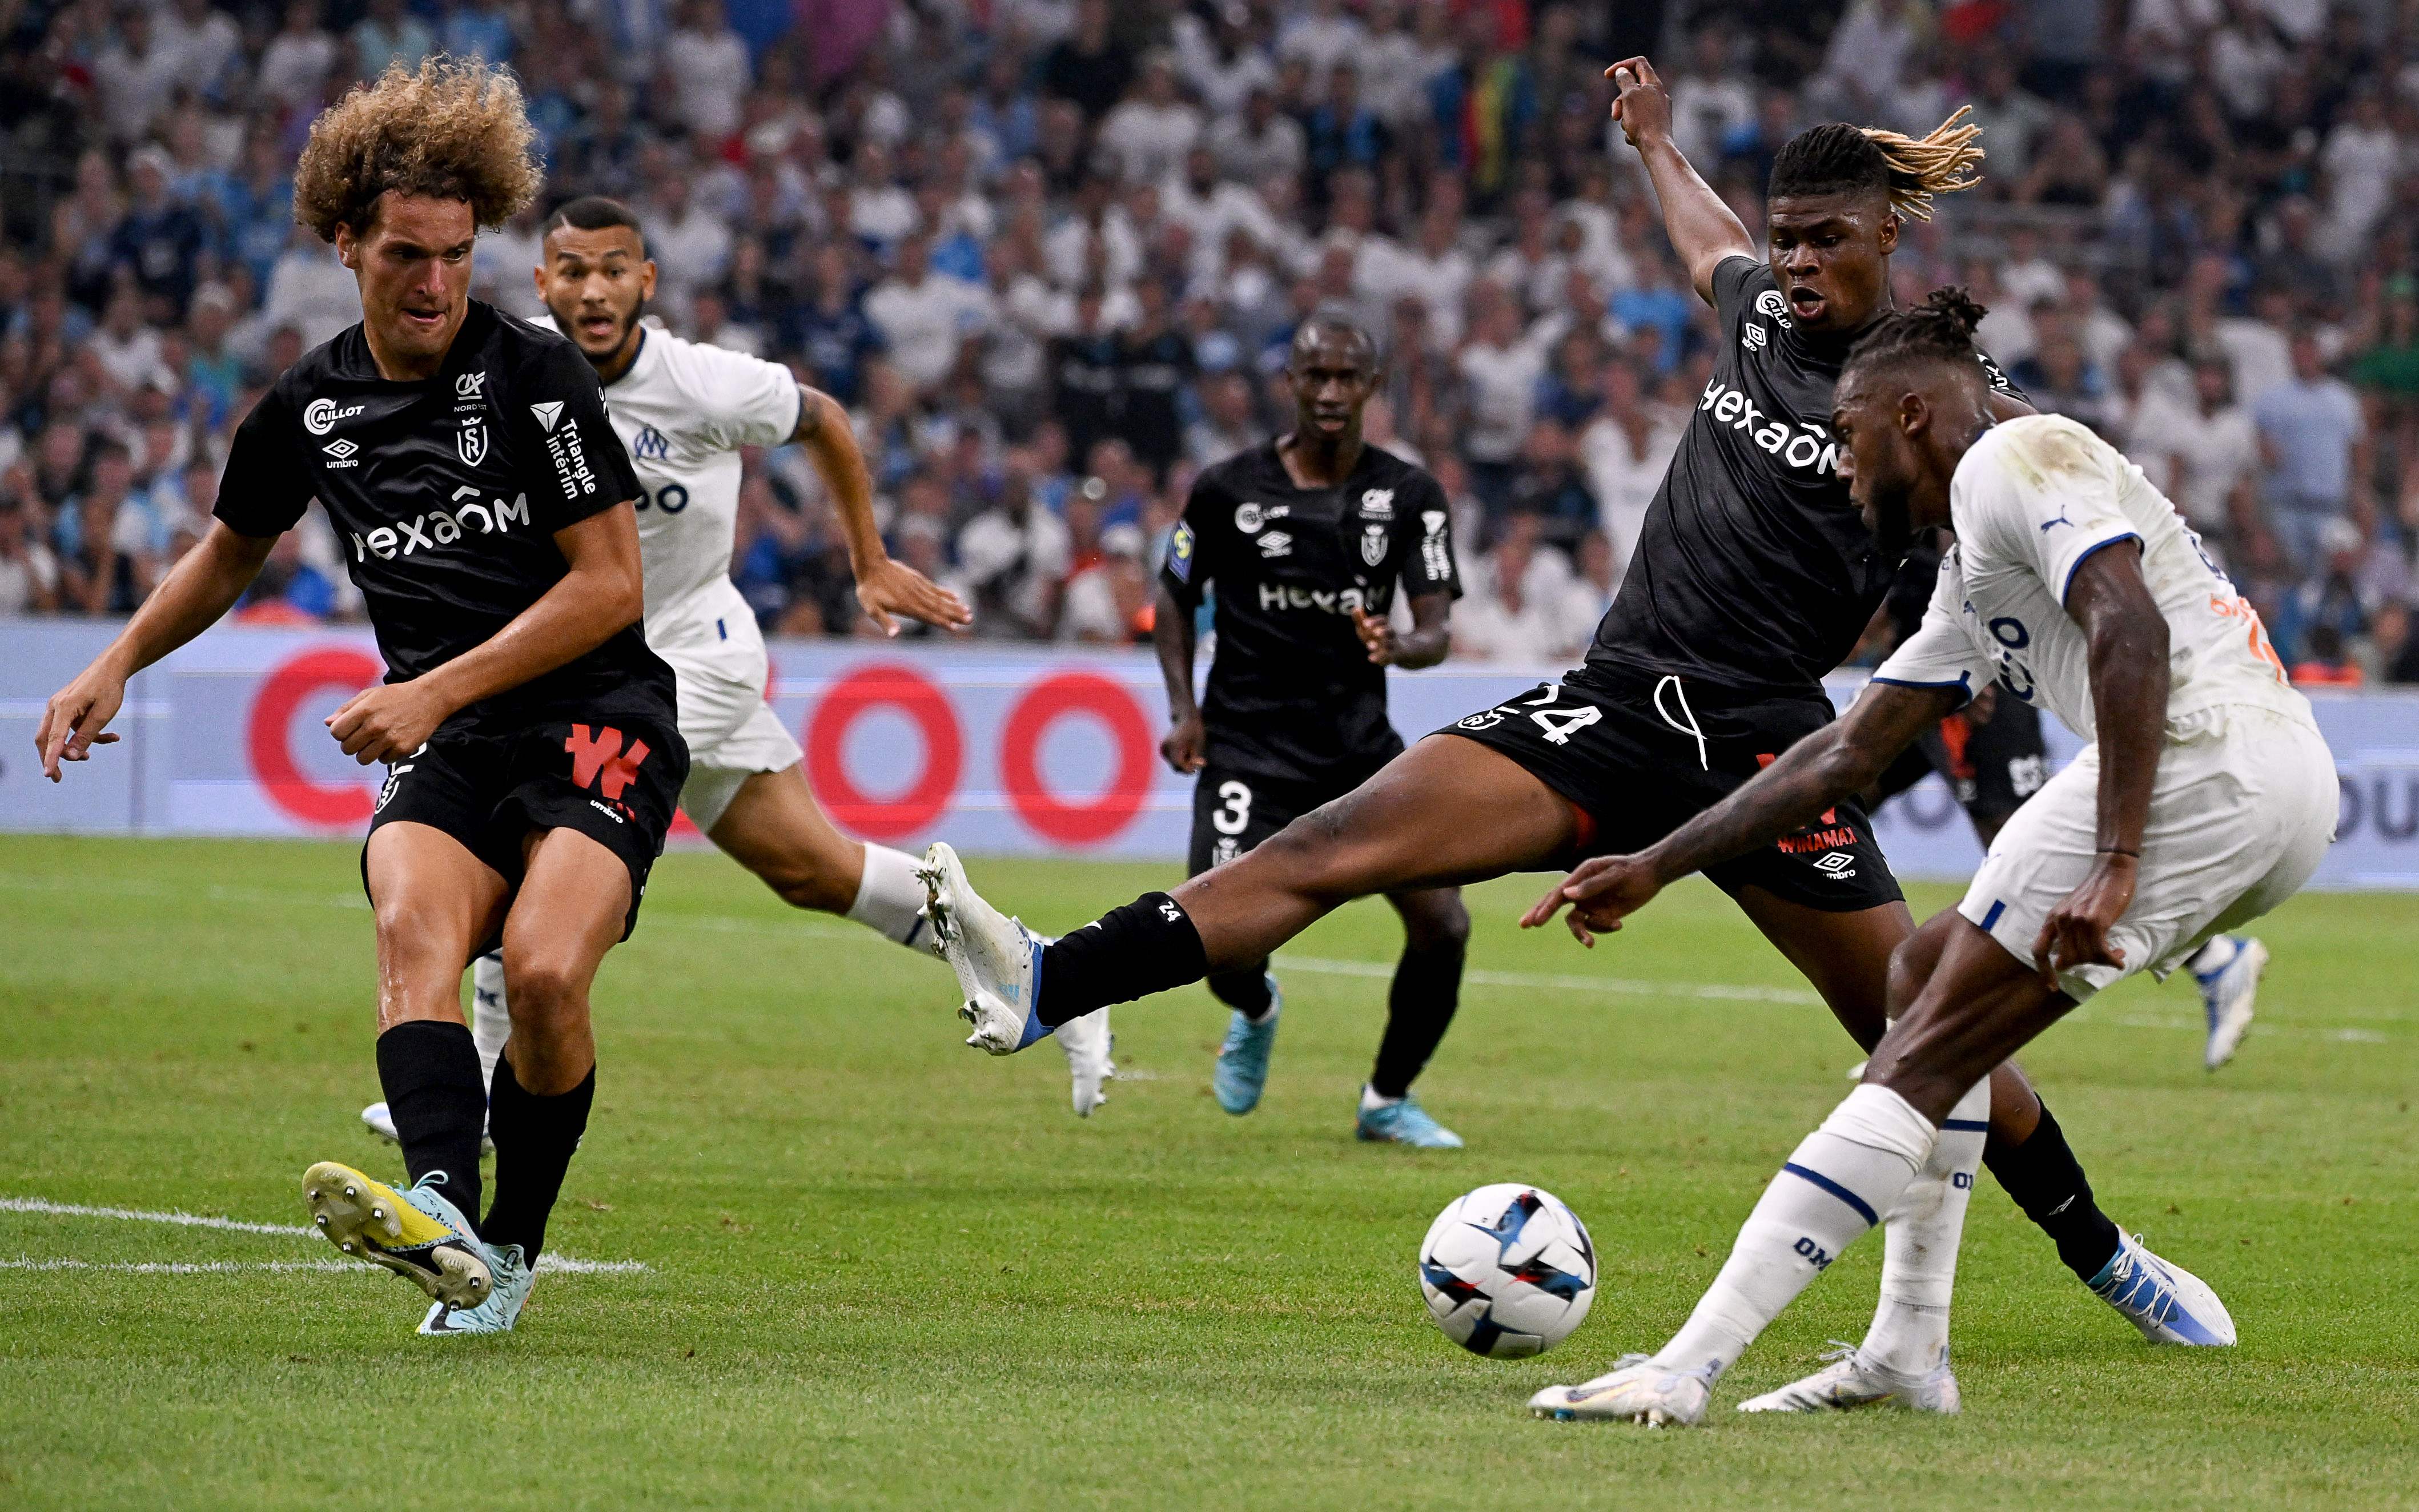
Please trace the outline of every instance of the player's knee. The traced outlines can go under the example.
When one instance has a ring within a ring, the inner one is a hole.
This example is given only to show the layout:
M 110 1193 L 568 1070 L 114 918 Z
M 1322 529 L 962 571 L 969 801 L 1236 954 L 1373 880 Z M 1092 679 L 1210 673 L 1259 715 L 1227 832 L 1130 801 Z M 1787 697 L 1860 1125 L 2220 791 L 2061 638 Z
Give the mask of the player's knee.
M 463 941 L 464 924 L 457 905 L 415 890 L 396 888 L 375 901 L 374 917 L 382 954 L 389 960 L 416 958 L 433 952 L 467 954 L 470 942 Z
M 832 913 L 844 913 L 855 901 L 853 891 L 838 883 L 828 872 L 806 859 L 786 857 L 758 868 L 757 874 L 777 896 L 794 908 Z
M 562 950 L 540 949 L 519 954 L 507 949 L 505 960 L 507 1003 L 516 1036 L 525 1029 L 542 1037 L 569 1021 L 584 1019 L 587 1004 L 587 990 L 593 969 Z
M 1406 949 L 1414 953 L 1461 955 L 1465 950 L 1471 928 L 1468 911 L 1457 896 L 1450 896 L 1405 912 Z

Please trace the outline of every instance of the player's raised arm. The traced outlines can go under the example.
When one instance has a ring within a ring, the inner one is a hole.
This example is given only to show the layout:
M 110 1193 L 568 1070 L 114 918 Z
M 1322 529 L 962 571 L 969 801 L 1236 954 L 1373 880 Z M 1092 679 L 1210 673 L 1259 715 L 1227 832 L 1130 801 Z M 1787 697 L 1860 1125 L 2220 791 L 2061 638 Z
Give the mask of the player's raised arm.
M 840 513 L 860 604 L 871 620 L 889 636 L 899 633 L 893 613 L 939 627 L 959 631 L 972 624 L 972 611 L 958 595 L 888 555 L 873 517 L 871 480 L 844 408 L 830 396 L 801 384 L 797 427 L 791 440 L 806 448 Z
M 1672 102 L 1668 92 L 1648 59 L 1637 55 L 1615 64 L 1606 71 L 1620 92 L 1610 110 L 1630 145 L 1640 152 L 1662 211 L 1668 237 L 1687 270 L 1692 288 L 1711 304 L 1714 270 L 1726 257 L 1757 255 L 1756 242 L 1719 195 L 1696 173 L 1671 137 Z
M 35 737 L 44 774 L 54 782 L 61 779 L 61 763 L 86 760 L 92 746 L 118 740 L 105 729 L 122 703 L 126 683 L 137 672 L 194 638 L 226 613 L 261 570 L 278 536 L 252 536 L 233 531 L 223 521 L 214 521 L 202 541 L 178 561 L 107 649 L 48 702 Z
M 1769 767 L 1643 853 L 1591 858 L 1570 872 L 1522 917 L 1522 928 L 1536 928 L 1549 921 L 1566 903 L 1573 905 L 1568 926 L 1582 944 L 1593 945 L 1593 933 L 1610 933 L 1670 883 L 1777 840 L 1815 821 L 1825 810 L 1871 786 L 1903 750 L 1967 700 L 1963 685 L 1920 687 L 1875 680 L 1841 718 L 1789 748 Z

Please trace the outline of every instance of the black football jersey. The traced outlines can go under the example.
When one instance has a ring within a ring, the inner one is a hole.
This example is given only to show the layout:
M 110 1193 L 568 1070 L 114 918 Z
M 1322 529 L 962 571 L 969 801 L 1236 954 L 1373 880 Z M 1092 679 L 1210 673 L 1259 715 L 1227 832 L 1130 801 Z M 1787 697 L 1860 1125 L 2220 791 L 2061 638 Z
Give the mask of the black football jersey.
M 1352 474 L 1338 487 L 1304 489 L 1295 486 L 1272 440 L 1201 472 L 1172 539 L 1162 580 L 1188 611 L 1214 581 L 1216 645 L 1202 705 L 1210 763 L 1225 769 L 1274 779 L 1315 782 L 1333 779 L 1382 761 L 1399 746 L 1387 715 L 1384 669 L 1370 663 L 1350 620 L 1354 607 L 1381 617 L 1391 609 L 1397 582 L 1410 596 L 1460 593 L 1446 498 L 1431 474 L 1375 446 L 1365 446 Z
M 1713 370 L 1643 523 L 1628 570 L 1587 655 L 1590 667 L 1672 674 L 1755 693 L 1809 691 L 1851 652 L 1891 583 L 1899 563 L 1879 549 L 1837 474 L 1838 446 L 1830 424 L 1836 384 L 1852 338 L 1814 338 L 1798 332 L 1767 263 L 1743 255 L 1721 262 L 1712 280 L 1721 341 Z M 2000 369 L 1984 360 L 1994 388 L 2015 394 Z
M 392 682 L 421 676 L 489 640 L 567 574 L 554 532 L 638 496 L 634 469 L 609 424 L 595 371 L 569 341 L 472 301 L 439 375 L 425 381 L 397 382 L 381 378 L 359 324 L 306 355 L 283 375 L 236 431 L 214 514 L 230 528 L 250 537 L 274 536 L 292 527 L 315 496 L 326 510 L 374 627 Z M 584 656 L 463 714 L 523 716 L 562 705 L 672 715 L 673 677 L 633 623 Z

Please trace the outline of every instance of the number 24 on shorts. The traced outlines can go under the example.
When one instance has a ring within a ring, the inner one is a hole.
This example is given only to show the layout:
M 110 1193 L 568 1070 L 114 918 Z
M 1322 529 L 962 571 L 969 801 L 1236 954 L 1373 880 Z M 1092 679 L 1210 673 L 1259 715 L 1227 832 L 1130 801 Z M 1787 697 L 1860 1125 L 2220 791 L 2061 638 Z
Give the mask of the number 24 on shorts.
M 1558 683 L 1545 684 L 1538 697 L 1523 702 L 1519 706 L 1530 711 L 1527 717 L 1537 725 L 1547 742 L 1556 746 L 1567 745 L 1573 733 L 1598 722 L 1603 717 L 1602 710 L 1589 703 L 1571 708 L 1550 707 L 1558 701 L 1562 688 Z

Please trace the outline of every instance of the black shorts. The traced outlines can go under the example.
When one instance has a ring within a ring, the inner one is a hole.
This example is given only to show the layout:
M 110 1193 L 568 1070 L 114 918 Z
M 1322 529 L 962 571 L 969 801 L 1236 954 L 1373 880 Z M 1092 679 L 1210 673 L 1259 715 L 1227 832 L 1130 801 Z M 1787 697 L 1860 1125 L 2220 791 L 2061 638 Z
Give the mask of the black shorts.
M 1297 818 L 1352 791 L 1377 768 L 1348 778 L 1304 780 L 1269 778 L 1212 764 L 1204 768 L 1196 780 L 1187 873 L 1195 876 L 1251 850 Z
M 628 872 L 631 897 L 622 937 L 633 929 L 651 866 L 663 847 L 689 764 L 686 747 L 671 723 L 615 714 L 609 724 L 543 718 L 523 724 L 501 724 L 492 719 L 442 728 L 421 749 L 391 764 L 369 827 L 408 820 L 448 833 L 516 888 L 523 874 L 523 842 L 532 829 L 571 828 L 595 840 L 616 854 Z
M 1745 697 L 1709 685 L 1647 674 L 1632 681 L 1586 671 L 1463 719 L 1441 732 L 1477 742 L 1508 757 L 1572 804 L 1582 824 L 1577 856 L 1633 853 L 1650 846 L 1727 795 L 1789 747 L 1831 721 L 1834 711 L 1819 693 L 1802 697 Z M 1811 825 L 1746 856 L 1707 868 L 1706 875 L 1728 893 L 1757 886 L 1792 903 L 1829 912 L 1854 912 L 1899 902 L 1903 897 L 1860 806 L 1843 802 Z
M 2046 752 L 2038 708 L 2001 692 L 1991 700 L 1949 716 L 1891 764 L 1876 786 L 1875 802 L 1885 801 L 1909 789 L 1929 773 L 1938 772 L 1982 836 L 1992 836 L 2046 779 Z

